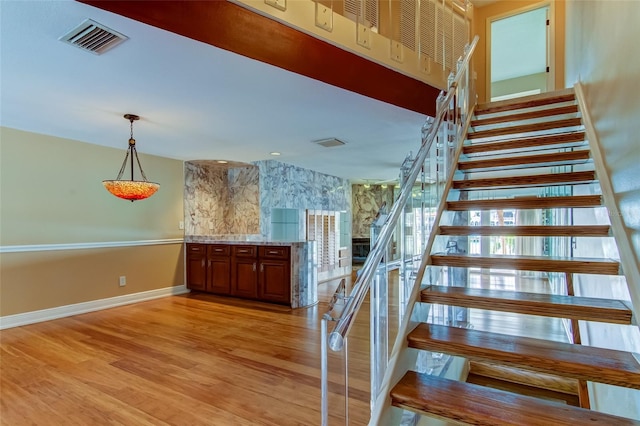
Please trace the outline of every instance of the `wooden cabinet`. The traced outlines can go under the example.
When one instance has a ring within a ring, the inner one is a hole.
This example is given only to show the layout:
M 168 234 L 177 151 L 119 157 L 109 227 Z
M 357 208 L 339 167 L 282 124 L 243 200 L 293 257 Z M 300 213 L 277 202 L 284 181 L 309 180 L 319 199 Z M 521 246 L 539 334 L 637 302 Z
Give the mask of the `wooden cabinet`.
M 230 247 L 226 245 L 213 244 L 215 245 L 207 245 L 207 283 L 206 290 L 216 294 L 227 295 L 231 294 L 231 270 Z
M 289 247 L 280 246 L 276 247 L 267 246 L 263 246 L 259 248 L 259 262 L 258 297 L 262 300 L 280 303 L 289 304 L 291 291 L 290 280 L 290 262 Z
M 238 297 L 257 299 L 258 295 L 257 256 L 257 248 L 254 246 L 248 246 L 240 245 L 232 247 L 232 254 L 231 263 L 232 267 L 231 282 L 231 294 Z
M 204 291 L 212 293 L 259 300 L 276 303 L 291 304 L 291 266 L 290 247 L 286 246 L 232 245 L 218 244 L 197 244 L 187 243 L 187 287 L 193 290 Z
M 201 291 L 206 291 L 207 270 L 206 266 L 207 250 L 207 245 L 203 244 L 187 244 L 186 247 L 187 251 L 186 258 L 187 282 L 187 286 L 189 289 Z
M 186 245 L 187 249 L 186 261 L 187 283 L 187 287 L 192 290 L 203 291 L 220 294 L 230 295 L 230 269 L 229 246 L 220 245 L 196 244 L 190 243 Z

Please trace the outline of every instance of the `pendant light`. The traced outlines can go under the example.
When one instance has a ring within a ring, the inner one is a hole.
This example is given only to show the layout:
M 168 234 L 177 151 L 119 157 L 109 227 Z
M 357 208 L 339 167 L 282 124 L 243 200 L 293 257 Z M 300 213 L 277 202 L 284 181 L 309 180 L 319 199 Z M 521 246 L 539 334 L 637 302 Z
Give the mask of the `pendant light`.
M 139 116 L 132 114 L 125 114 L 124 118 L 130 121 L 130 137 L 126 154 L 120 170 L 117 176 L 116 180 L 105 180 L 102 182 L 105 188 L 113 195 L 120 198 L 132 201 L 144 199 L 150 197 L 158 190 L 160 185 L 156 183 L 148 181 L 140 163 L 135 145 L 135 140 L 133 137 L 133 122 L 139 120 Z M 121 180 L 129 158 L 130 160 L 131 176 L 131 180 Z M 134 157 L 139 168 L 142 180 L 134 180 Z

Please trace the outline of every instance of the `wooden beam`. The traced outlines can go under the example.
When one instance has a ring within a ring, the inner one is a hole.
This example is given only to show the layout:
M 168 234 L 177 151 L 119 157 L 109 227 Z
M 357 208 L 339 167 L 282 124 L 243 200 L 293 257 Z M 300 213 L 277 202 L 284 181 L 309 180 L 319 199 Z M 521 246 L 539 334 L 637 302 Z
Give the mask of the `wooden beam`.
M 165 1 L 77 0 L 83 3 L 105 10 L 263 62 L 354 92 L 413 111 L 431 116 L 435 115 L 436 99 L 440 90 L 420 81 L 395 71 L 256 13 L 228 1 Z

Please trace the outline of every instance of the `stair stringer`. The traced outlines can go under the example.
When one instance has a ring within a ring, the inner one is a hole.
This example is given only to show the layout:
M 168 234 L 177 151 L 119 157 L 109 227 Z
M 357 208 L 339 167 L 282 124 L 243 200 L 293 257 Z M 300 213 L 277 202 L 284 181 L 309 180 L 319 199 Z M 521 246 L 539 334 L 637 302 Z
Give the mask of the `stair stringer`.
M 410 363 L 410 358 L 406 355 L 409 350 L 407 338 L 409 334 L 420 322 L 424 322 L 426 318 L 418 322 L 413 317 L 417 306 L 424 305 L 420 301 L 420 293 L 426 268 L 432 264 L 430 254 L 438 232 L 442 215 L 446 208 L 449 194 L 453 186 L 454 176 L 458 171 L 457 166 L 466 138 L 458 141 L 442 195 L 439 201 L 432 230 L 429 235 L 418 271 L 408 299 L 407 313 L 403 319 L 396 337 L 384 378 L 380 387 L 380 392 L 376 400 L 368 426 L 386 426 L 392 424 L 399 424 L 399 418 L 395 419 L 399 412 L 391 404 L 390 392 L 393 385 L 410 369 L 415 365 L 415 359 Z M 471 119 L 474 115 L 474 106 L 469 114 L 462 133 L 466 137 Z M 457 379 L 466 379 L 466 377 L 457 377 Z M 462 370 L 468 372 L 468 361 L 467 368 Z
M 637 260 L 640 254 L 636 252 L 629 235 L 626 231 L 624 222 L 616 201 L 615 194 L 598 135 L 591 117 L 588 107 L 583 84 L 578 81 L 574 86 L 575 97 L 581 114 L 585 133 L 585 138 L 588 142 L 595 171 L 599 181 L 603 204 L 606 208 L 611 226 L 611 232 L 618 250 L 619 260 L 631 301 L 626 303 L 632 312 L 632 323 L 639 327 L 638 312 L 640 308 L 640 270 Z M 631 416 L 629 411 L 635 411 L 635 417 L 640 419 L 640 403 L 628 389 L 611 387 L 597 383 L 587 382 L 592 409 L 622 416 Z M 584 321 L 580 325 L 581 333 L 586 342 L 590 344 L 590 333 Z M 633 348 L 624 347 L 624 349 L 639 352 L 636 344 L 634 350 L 632 341 L 625 343 Z M 627 335 L 627 340 L 634 340 Z M 634 330 L 638 336 L 639 329 Z
M 615 199 L 612 183 L 607 170 L 604 158 L 597 134 L 587 106 L 582 83 L 578 82 L 574 86 L 576 100 L 578 104 L 594 164 L 602 194 L 603 204 L 609 213 L 612 233 L 618 248 L 622 270 L 625 276 L 633 307 L 633 323 L 639 326 L 637 311 L 640 306 L 640 269 L 636 260 L 639 256 L 635 251 L 630 239 L 625 231 L 625 227 Z

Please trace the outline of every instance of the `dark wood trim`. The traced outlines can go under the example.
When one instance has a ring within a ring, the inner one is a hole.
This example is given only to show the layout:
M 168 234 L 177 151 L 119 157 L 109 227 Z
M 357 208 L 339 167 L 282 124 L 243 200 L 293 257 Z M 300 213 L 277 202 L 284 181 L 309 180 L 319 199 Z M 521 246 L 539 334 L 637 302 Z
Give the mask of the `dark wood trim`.
M 433 116 L 435 112 L 436 99 L 440 90 L 420 81 L 395 71 L 256 13 L 227 1 L 165 1 L 77 0 L 83 3 L 105 10 L 178 34 L 345 89 L 416 112 Z

